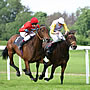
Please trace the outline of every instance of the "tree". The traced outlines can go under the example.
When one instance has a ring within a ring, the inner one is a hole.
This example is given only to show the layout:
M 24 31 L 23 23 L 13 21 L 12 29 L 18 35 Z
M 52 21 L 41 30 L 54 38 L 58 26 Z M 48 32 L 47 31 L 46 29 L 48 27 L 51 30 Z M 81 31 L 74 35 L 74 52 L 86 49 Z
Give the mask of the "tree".
M 18 29 L 16 29 L 19 24 L 21 23 L 18 24 L 18 21 L 17 23 L 18 25 L 17 26 L 13 25 L 15 24 L 14 20 L 15 22 L 16 15 L 20 14 L 19 13 L 23 14 L 23 12 L 31 13 L 28 8 L 27 8 L 20 3 L 21 0 L 0 0 L 0 25 L 1 23 L 0 27 L 0 31 L 1 35 L 0 33 L 0 39 L 4 39 L 8 40 L 9 37 L 15 33 L 16 33 L 18 32 L 15 32 L 15 30 L 16 30 Z M 24 19 L 27 15 L 23 17 Z M 11 32 L 10 34 L 9 32 L 11 29 Z M 12 32 L 13 30 L 14 32 Z
M 34 17 L 37 17 L 39 21 L 39 24 L 45 24 L 45 19 L 46 21 L 47 14 L 43 12 L 36 12 L 34 15 Z
M 29 14 L 32 14 L 28 12 L 22 12 L 24 13 L 19 13 L 17 14 L 14 22 L 7 23 L 6 26 L 6 34 L 5 32 L 6 36 L 6 37 L 3 38 L 7 40 L 8 40 L 11 36 L 15 34 L 19 34 L 19 30 L 23 25 L 23 24 L 28 21 L 33 17 Z M 5 35 L 4 34 L 4 36 L 5 36 Z M 8 37 L 7 38 L 7 36 L 8 36 Z
M 76 32 L 80 35 L 82 35 L 86 37 L 88 37 L 87 32 L 89 29 L 90 31 L 90 9 L 88 7 L 84 7 L 86 8 L 81 9 L 81 13 L 79 17 L 77 19 L 76 23 L 75 23 L 77 31 L 79 32 Z
M 76 30 L 77 30 L 77 42 L 80 44 L 84 45 L 88 45 L 90 42 L 90 38 L 89 40 L 90 36 L 89 37 L 90 33 L 90 8 L 88 7 L 84 7 L 86 8 L 79 8 L 78 13 L 80 13 L 76 16 L 78 16 L 76 21 L 74 25 L 71 27 Z M 83 40 L 82 41 L 82 39 L 83 39 Z
M 3 12 L 2 17 L 2 18 L 6 23 L 11 22 L 15 20 L 17 14 L 24 11 L 24 6 L 21 5 L 20 0 L 3 0 L 6 4 L 2 9 Z

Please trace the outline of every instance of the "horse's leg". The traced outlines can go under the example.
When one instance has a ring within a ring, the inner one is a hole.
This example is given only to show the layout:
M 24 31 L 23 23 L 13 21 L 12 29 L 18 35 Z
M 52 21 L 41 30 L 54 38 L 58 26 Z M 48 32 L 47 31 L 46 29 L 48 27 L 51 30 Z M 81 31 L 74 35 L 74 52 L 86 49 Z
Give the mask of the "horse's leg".
M 25 68 L 26 66 L 25 74 L 29 76 L 30 76 L 31 80 L 35 81 L 34 77 L 32 75 L 31 70 L 30 72 L 29 62 L 25 60 Z
M 16 72 L 17 71 L 16 75 L 19 76 L 20 76 L 20 72 L 18 67 L 14 64 L 13 59 L 13 53 L 9 51 L 8 50 L 8 54 L 10 59 L 10 67 L 11 65 L 14 69 L 15 67 Z
M 44 68 L 42 73 L 39 77 L 40 80 L 44 79 L 42 78 L 45 77 L 45 73 L 47 68 L 51 65 L 51 64 L 50 60 L 49 62 L 45 63 L 47 62 L 44 62 Z
M 37 62 L 36 65 L 37 71 L 35 81 L 39 80 L 38 79 L 38 72 L 39 66 L 39 62 Z
M 54 72 L 55 72 L 56 67 L 57 66 L 53 65 L 51 70 L 51 74 L 49 78 L 44 78 L 44 80 L 48 81 L 52 79 L 53 77 Z
M 61 84 L 63 84 L 64 75 L 65 67 L 66 69 L 66 64 L 62 65 L 61 64 L 61 69 L 62 67 L 61 72 L 61 78 L 60 76 L 61 80 Z

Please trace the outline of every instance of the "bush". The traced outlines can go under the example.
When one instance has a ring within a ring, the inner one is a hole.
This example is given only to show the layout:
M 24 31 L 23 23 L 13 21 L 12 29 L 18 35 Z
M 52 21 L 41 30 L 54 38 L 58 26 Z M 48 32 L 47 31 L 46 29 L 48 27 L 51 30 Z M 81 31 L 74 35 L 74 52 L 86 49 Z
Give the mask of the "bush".
M 88 45 L 90 41 L 88 39 L 81 35 L 78 35 L 76 36 L 77 40 L 77 44 L 80 45 Z
M 7 41 L 0 41 L 0 45 L 6 45 L 7 43 Z

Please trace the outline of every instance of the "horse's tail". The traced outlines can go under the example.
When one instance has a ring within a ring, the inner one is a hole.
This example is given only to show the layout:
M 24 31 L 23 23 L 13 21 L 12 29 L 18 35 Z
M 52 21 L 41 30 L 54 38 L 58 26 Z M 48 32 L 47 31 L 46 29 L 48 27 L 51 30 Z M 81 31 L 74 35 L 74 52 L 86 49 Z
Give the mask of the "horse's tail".
M 7 59 L 8 55 L 8 50 L 6 46 L 2 53 L 2 55 L 3 59 Z

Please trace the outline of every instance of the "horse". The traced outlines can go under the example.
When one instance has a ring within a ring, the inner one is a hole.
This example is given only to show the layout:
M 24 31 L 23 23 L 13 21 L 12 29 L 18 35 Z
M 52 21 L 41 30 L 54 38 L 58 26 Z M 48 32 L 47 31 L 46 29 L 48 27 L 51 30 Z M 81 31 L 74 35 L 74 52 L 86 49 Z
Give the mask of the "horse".
M 23 59 L 25 64 L 25 69 L 22 71 L 24 71 L 26 75 L 28 75 L 31 79 L 32 80 L 36 82 L 38 78 L 38 71 L 39 63 L 45 56 L 44 50 L 43 47 L 43 42 L 49 42 L 50 38 L 49 34 L 48 34 L 49 32 L 45 25 L 41 25 L 39 30 L 37 32 L 35 36 L 25 44 L 24 44 L 22 49 L 23 53 L 23 55 L 20 49 L 19 51 L 17 44 L 16 46 L 14 43 L 14 42 L 18 36 L 21 36 L 18 34 L 14 35 L 9 39 L 6 47 L 3 51 L 2 53 L 3 59 L 6 59 L 9 55 L 10 61 L 10 66 L 12 66 L 16 71 L 16 75 L 19 76 L 20 76 L 20 72 L 18 67 L 14 64 L 13 57 L 13 56 L 15 53 Z M 33 77 L 31 72 L 30 70 L 29 63 L 33 63 L 36 62 L 37 71 L 36 78 Z
M 57 42 L 52 45 L 51 48 L 53 48 L 54 46 L 54 48 L 51 54 L 46 54 L 47 59 L 48 57 L 49 62 L 46 62 L 48 63 L 44 65 L 44 68 L 42 73 L 39 78 L 41 81 L 43 78 L 47 81 L 51 80 L 53 77 L 53 73 L 54 75 L 55 69 L 59 66 L 61 66 L 61 84 L 63 84 L 64 74 L 65 69 L 67 65 L 67 63 L 69 59 L 69 47 L 71 46 L 72 49 L 76 49 L 77 47 L 76 41 L 76 37 L 74 36 L 75 32 L 76 31 L 71 30 L 73 31 L 68 32 L 66 36 L 65 35 L 66 40 Z M 49 78 L 44 78 L 46 70 L 50 65 L 52 65 L 51 72 L 51 74 Z

